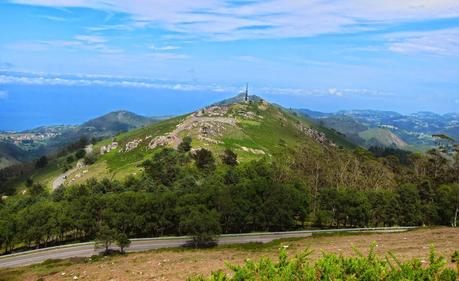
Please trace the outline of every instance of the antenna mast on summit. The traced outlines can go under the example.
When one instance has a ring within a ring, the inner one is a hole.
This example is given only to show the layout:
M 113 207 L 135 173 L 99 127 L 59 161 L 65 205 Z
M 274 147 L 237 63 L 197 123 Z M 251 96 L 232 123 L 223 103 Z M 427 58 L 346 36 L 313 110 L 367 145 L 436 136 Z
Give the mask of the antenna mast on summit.
M 248 102 L 248 98 L 249 100 L 248 95 L 248 83 L 246 83 L 245 99 L 245 102 Z

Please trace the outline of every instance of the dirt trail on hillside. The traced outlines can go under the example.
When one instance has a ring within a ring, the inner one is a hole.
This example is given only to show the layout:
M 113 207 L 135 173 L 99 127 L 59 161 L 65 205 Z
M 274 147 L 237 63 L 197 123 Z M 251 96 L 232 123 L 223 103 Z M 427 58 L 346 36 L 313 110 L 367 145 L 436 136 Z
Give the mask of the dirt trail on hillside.
M 232 126 L 236 125 L 236 119 L 227 117 L 203 117 L 191 116 L 187 118 L 174 129 L 171 133 L 172 134 L 176 136 L 178 136 L 179 133 L 183 131 L 192 129 L 193 127 L 203 123 L 211 122 L 215 122 L 227 124 Z
M 277 258 L 279 245 L 271 247 L 248 250 L 243 250 L 235 248 L 219 248 L 203 250 L 164 250 L 130 254 L 126 257 L 117 257 L 94 263 L 83 263 L 70 266 L 53 275 L 43 277 L 43 280 L 71 280 L 74 275 L 78 276 L 78 280 L 119 280 L 185 280 L 188 276 L 200 274 L 208 275 L 213 271 L 220 269 L 227 270 L 224 263 L 241 264 L 247 259 L 258 259 L 263 256 Z M 313 237 L 284 243 L 288 246 L 288 252 L 290 256 L 301 252 L 308 248 L 313 250 L 312 260 L 316 259 L 321 256 L 321 250 L 348 255 L 354 255 L 353 247 L 366 254 L 370 244 L 376 242 L 378 254 L 384 255 L 390 250 L 403 261 L 415 257 L 420 258 L 423 262 L 428 261 L 430 245 L 435 245 L 437 253 L 444 256 L 450 261 L 451 255 L 455 250 L 459 250 L 459 229 L 447 228 L 437 228 L 435 229 L 422 229 L 400 233 L 353 235 L 348 235 Z M 20 280 L 36 280 L 41 276 L 29 274 Z M 455 266 L 451 262 L 449 266 Z
M 151 145 L 156 141 L 157 143 L 158 139 L 167 137 L 169 138 L 159 143 L 166 144 L 170 145 L 176 149 L 182 140 L 178 135 L 183 131 L 189 131 L 199 126 L 202 126 L 203 124 L 215 122 L 235 126 L 237 121 L 233 118 L 225 117 L 204 117 L 192 115 L 183 120 L 173 131 L 164 135 L 156 137 L 150 142 L 149 147 L 154 148 L 158 145 Z

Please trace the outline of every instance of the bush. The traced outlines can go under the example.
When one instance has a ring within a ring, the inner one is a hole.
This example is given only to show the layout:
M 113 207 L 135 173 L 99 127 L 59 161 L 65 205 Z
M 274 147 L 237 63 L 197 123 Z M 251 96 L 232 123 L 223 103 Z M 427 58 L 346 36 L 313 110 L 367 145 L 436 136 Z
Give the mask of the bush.
M 86 155 L 84 158 L 84 164 L 87 165 L 91 165 L 95 163 L 96 161 L 96 157 L 95 159 L 94 155 L 90 154 L 92 155 Z
M 237 154 L 232 151 L 233 150 L 227 149 L 224 151 L 224 155 L 222 157 L 222 162 L 227 165 L 231 166 L 235 166 L 238 164 L 237 159 Z
M 180 143 L 178 147 L 178 151 L 182 152 L 186 152 L 190 151 L 192 146 L 191 147 L 192 139 L 192 138 L 188 136 L 186 137 L 184 137 L 181 143 Z
M 128 237 L 125 233 L 117 233 L 115 237 L 116 241 L 115 241 L 117 245 L 120 249 L 120 252 L 123 254 L 125 252 L 125 248 L 130 246 L 131 242 Z
M 75 154 L 75 158 L 77 159 L 80 159 L 84 157 L 86 155 L 86 151 L 83 149 L 78 150 Z
M 95 243 L 95 249 L 103 248 L 104 249 L 104 253 L 108 253 L 109 252 L 109 248 L 112 243 L 115 239 L 115 235 L 116 235 L 115 231 L 108 226 L 104 224 L 102 225 L 101 225 L 98 232 L 97 233 Z
M 214 170 L 215 168 L 215 160 L 211 151 L 203 148 L 201 148 L 195 152 L 194 157 L 197 167 L 201 169 L 210 170 Z
M 69 156 L 68 156 L 66 160 L 68 164 L 70 164 L 74 162 L 75 158 L 71 155 Z
M 326 253 L 313 264 L 309 258 L 311 251 L 306 251 L 292 259 L 288 259 L 285 248 L 281 249 L 278 262 L 273 262 L 271 259 L 263 258 L 258 262 L 248 260 L 243 266 L 228 265 L 233 273 L 228 275 L 222 271 L 213 272 L 209 278 L 202 277 L 190 278 L 188 280 L 202 281 L 207 280 L 211 281 L 250 280 L 312 280 L 384 280 L 388 281 L 405 280 L 424 280 L 455 281 L 458 274 L 453 270 L 445 267 L 447 261 L 442 257 L 437 258 L 432 249 L 429 266 L 423 266 L 420 260 L 415 259 L 402 263 L 392 255 L 385 259 L 381 258 L 375 254 L 375 247 L 371 246 L 369 255 L 365 256 L 356 251 L 356 255 L 352 257 L 347 257 L 340 255 Z

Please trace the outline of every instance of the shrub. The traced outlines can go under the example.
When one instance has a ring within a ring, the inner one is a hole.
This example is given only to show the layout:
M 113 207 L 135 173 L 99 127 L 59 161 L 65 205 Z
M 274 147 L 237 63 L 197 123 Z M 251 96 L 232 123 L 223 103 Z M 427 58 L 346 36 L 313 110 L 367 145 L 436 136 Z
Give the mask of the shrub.
M 68 164 L 70 164 L 74 162 L 75 158 L 71 155 L 67 157 L 66 160 Z
M 96 161 L 96 157 L 95 159 L 94 155 L 90 154 L 92 155 L 86 155 L 84 158 L 84 164 L 87 165 L 91 165 L 95 163 Z
M 211 151 L 204 148 L 201 148 L 195 152 L 194 157 L 197 167 L 201 169 L 210 170 L 214 170 L 215 168 L 215 160 Z
M 75 154 L 75 158 L 77 159 L 80 159 L 84 157 L 86 155 L 86 151 L 83 149 L 78 150 Z
M 130 246 L 131 242 L 128 237 L 125 233 L 117 233 L 115 237 L 116 241 L 115 241 L 117 245 L 120 249 L 120 252 L 123 254 L 125 252 L 125 248 Z
M 226 149 L 222 157 L 222 162 L 227 165 L 231 166 L 235 166 L 238 164 L 237 159 L 237 154 L 232 151 L 233 150 L 227 149 Z
M 185 136 L 180 144 L 179 143 L 178 150 L 181 152 L 186 152 L 190 151 L 192 146 L 191 147 L 192 139 L 192 138 L 188 136 L 186 138 Z
M 309 258 L 311 252 L 308 250 L 296 256 L 292 259 L 288 259 L 285 248 L 281 249 L 279 256 L 279 261 L 275 262 L 267 258 L 263 258 L 258 262 L 248 260 L 243 266 L 228 265 L 233 273 L 228 275 L 222 271 L 213 272 L 211 276 L 207 278 L 201 276 L 193 278 L 187 280 L 202 281 L 206 280 L 213 281 L 248 280 L 272 280 L 276 281 L 287 280 L 361 280 L 375 281 L 378 280 L 393 281 L 400 280 L 424 280 L 455 281 L 458 274 L 453 270 L 445 267 L 447 261 L 442 257 L 437 257 L 433 249 L 431 250 L 430 262 L 427 266 L 423 266 L 421 260 L 415 259 L 405 262 L 401 262 L 392 254 L 384 259 L 376 255 L 374 244 L 370 249 L 369 254 L 365 256 L 357 251 L 355 256 L 349 257 L 329 253 L 325 253 L 322 257 L 313 264 Z

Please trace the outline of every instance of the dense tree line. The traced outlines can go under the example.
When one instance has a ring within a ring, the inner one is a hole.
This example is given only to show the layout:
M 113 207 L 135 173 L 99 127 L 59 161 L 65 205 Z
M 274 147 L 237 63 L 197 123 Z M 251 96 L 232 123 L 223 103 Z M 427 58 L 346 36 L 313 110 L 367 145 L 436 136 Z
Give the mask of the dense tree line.
M 190 143 L 185 143 L 177 150 L 165 148 L 154 154 L 151 159 L 143 162 L 144 173 L 138 177 L 129 177 L 124 182 L 105 180 L 99 181 L 91 180 L 84 184 L 59 188 L 50 194 L 41 184 L 31 184 L 24 195 L 11 196 L 0 204 L 0 246 L 7 252 L 18 246 L 39 247 L 71 241 L 82 241 L 97 239 L 107 243 L 114 241 L 126 241 L 127 237 L 149 237 L 167 235 L 193 235 L 197 243 L 222 233 L 238 233 L 256 231 L 279 231 L 300 229 L 306 226 L 331 227 L 353 227 L 407 225 L 451 225 L 455 223 L 459 206 L 458 161 L 432 151 L 425 155 L 416 154 L 404 155 L 408 161 L 404 165 L 397 153 L 378 151 L 378 157 L 365 150 L 346 151 L 335 148 L 325 148 L 321 151 L 315 151 L 305 148 L 293 153 L 240 164 L 235 153 L 227 149 L 222 155 L 214 155 L 208 150 L 191 150 Z

